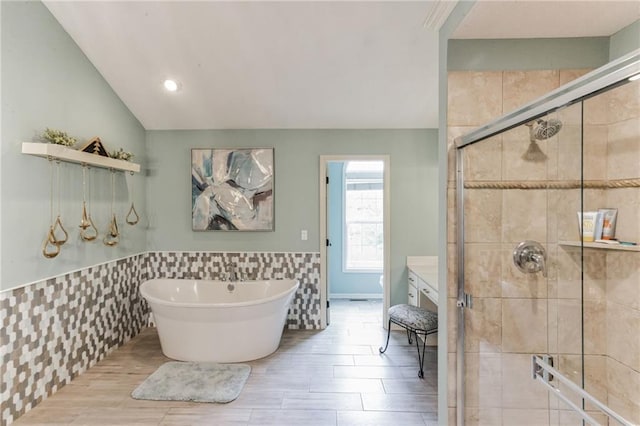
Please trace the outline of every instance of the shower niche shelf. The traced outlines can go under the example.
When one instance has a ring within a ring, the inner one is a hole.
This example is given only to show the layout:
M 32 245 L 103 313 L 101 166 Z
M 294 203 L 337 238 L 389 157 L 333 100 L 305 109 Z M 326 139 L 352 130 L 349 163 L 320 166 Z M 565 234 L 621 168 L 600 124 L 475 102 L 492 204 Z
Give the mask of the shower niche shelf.
M 637 245 L 633 246 L 592 242 L 570 241 L 559 241 L 558 244 L 562 246 L 566 246 L 579 247 L 583 246 L 587 248 L 623 251 L 627 251 L 640 252 L 640 246 Z
M 132 172 L 140 172 L 140 165 L 132 162 L 105 157 L 64 147 L 60 145 L 45 143 L 22 142 L 22 154 L 32 155 L 49 159 L 49 158 L 66 162 L 74 163 L 102 168 Z

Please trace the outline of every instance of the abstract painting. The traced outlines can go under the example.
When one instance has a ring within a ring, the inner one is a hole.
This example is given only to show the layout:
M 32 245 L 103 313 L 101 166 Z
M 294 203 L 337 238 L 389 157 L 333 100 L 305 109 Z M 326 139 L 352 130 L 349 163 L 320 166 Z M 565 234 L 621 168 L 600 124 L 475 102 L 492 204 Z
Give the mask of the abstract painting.
M 247 148 L 245 149 L 192 149 L 191 169 L 192 179 L 192 230 L 197 231 L 211 231 L 215 230 L 236 231 L 274 231 L 274 148 Z

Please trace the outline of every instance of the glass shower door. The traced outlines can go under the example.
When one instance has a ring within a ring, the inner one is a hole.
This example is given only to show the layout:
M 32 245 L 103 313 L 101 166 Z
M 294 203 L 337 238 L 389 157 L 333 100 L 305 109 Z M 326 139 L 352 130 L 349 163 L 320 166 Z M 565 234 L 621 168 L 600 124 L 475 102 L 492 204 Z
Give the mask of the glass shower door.
M 548 228 L 551 271 L 547 285 L 548 333 L 548 358 L 541 360 L 559 372 L 558 378 L 546 371 L 533 383 L 548 394 L 549 425 L 582 425 L 582 420 L 573 409 L 585 409 L 582 399 L 572 389 L 582 389 L 585 383 L 584 328 L 583 320 L 585 309 L 598 309 L 597 303 L 586 307 L 584 303 L 584 280 L 592 270 L 585 271 L 585 262 L 581 239 L 581 221 L 585 212 L 597 204 L 601 194 L 601 189 L 585 189 L 584 180 L 594 176 L 587 176 L 584 160 L 583 106 L 581 102 L 557 111 L 553 114 L 563 125 L 555 141 L 554 154 L 556 166 L 549 184 Z M 601 285 L 594 274 L 594 286 Z M 560 392 L 547 392 L 556 387 Z
M 587 400 L 583 407 L 599 424 L 622 425 L 640 425 L 640 253 L 637 245 L 640 241 L 640 80 L 630 81 L 625 79 L 611 88 L 583 101 L 583 142 L 584 212 L 606 209 L 616 212 L 616 221 L 610 229 L 605 226 L 604 238 L 610 243 L 586 242 L 582 245 L 583 283 L 582 309 L 583 327 L 583 367 L 584 389 L 601 403 L 601 407 Z
M 459 185 L 462 217 L 458 216 L 459 302 L 459 317 L 464 321 L 457 360 L 462 366 L 462 413 L 466 425 L 527 425 L 640 424 L 640 209 L 640 80 L 615 87 L 459 150 Z M 615 225 L 604 221 L 604 234 L 596 218 L 605 211 L 615 211 Z M 594 223 L 587 227 L 589 216 Z
M 464 214 L 463 223 L 464 293 L 472 296 L 470 309 L 464 309 L 464 410 L 465 424 L 545 425 L 560 424 L 560 405 L 550 398 L 547 389 L 533 379 L 532 356 L 539 355 L 582 386 L 581 261 L 580 247 L 572 247 L 576 252 L 567 254 L 559 245 L 559 238 L 578 240 L 578 214 L 582 206 L 581 173 L 581 113 L 579 107 L 572 107 L 540 118 L 464 148 L 461 155 Z M 568 278 L 560 284 L 560 276 Z
M 573 70 L 563 74 L 574 81 L 516 110 L 456 138 L 455 204 L 449 210 L 458 212 L 448 229 L 455 230 L 455 249 L 448 253 L 457 262 L 449 296 L 457 315 L 457 341 L 448 345 L 456 348 L 449 365 L 455 365 L 457 380 L 449 395 L 455 397 L 457 424 L 482 425 L 529 425 L 640 424 L 640 78 L 640 49 L 580 78 Z M 498 75 L 455 75 L 450 78 L 450 85 L 458 90 L 449 98 L 453 111 L 462 110 L 449 125 L 451 135 L 461 131 L 455 125 L 464 126 L 469 112 L 457 102 L 470 90 L 482 91 Z M 489 116 L 491 102 L 485 102 L 480 112 Z M 509 74 L 510 83 L 523 76 Z M 600 227 L 597 218 L 608 212 Z M 503 94 L 502 107 L 509 98 Z M 536 78 L 549 73 L 531 74 Z

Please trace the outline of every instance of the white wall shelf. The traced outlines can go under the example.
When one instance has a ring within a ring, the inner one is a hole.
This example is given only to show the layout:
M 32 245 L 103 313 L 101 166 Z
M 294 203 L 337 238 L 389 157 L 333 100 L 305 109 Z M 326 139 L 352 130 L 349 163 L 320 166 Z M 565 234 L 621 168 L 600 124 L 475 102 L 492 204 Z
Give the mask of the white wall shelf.
M 47 143 L 42 143 L 22 142 L 22 153 L 24 154 L 37 156 L 45 158 L 51 158 L 62 161 L 92 166 L 102 168 L 134 172 L 140 172 L 140 165 L 132 162 L 110 158 L 72 149 L 59 145 Z
M 566 246 L 581 247 L 583 244 L 585 248 L 589 248 L 609 250 L 629 251 L 640 252 L 640 246 L 636 245 L 634 246 L 623 245 L 617 244 L 612 244 L 592 242 L 570 241 L 559 241 L 559 245 Z

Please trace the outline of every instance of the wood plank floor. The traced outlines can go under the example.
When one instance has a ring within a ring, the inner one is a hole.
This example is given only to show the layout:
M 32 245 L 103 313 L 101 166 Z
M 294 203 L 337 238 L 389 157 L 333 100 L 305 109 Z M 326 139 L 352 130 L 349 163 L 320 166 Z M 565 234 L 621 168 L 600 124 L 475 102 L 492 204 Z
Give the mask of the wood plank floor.
M 115 425 L 308 425 L 430 425 L 437 425 L 437 348 L 428 348 L 425 361 L 425 379 L 419 379 L 416 346 L 408 344 L 405 331 L 393 331 L 389 348 L 384 355 L 377 351 L 387 334 L 380 325 L 382 311 L 381 302 L 334 300 L 331 305 L 331 325 L 323 331 L 285 331 L 279 350 L 269 357 L 250 362 L 251 374 L 239 398 L 228 404 L 144 401 L 131 399 L 130 394 L 149 374 L 169 359 L 162 355 L 155 328 L 146 330 L 16 421 L 15 425 L 57 424 L 64 425 L 92 424 Z

